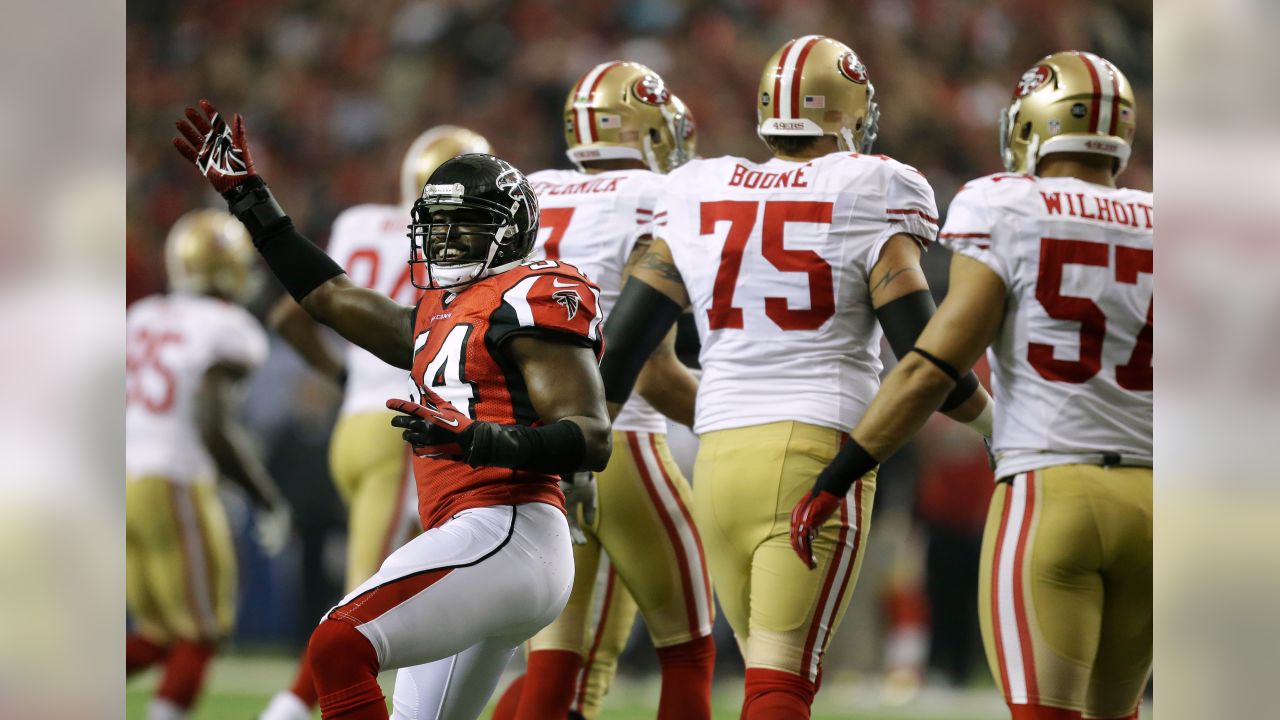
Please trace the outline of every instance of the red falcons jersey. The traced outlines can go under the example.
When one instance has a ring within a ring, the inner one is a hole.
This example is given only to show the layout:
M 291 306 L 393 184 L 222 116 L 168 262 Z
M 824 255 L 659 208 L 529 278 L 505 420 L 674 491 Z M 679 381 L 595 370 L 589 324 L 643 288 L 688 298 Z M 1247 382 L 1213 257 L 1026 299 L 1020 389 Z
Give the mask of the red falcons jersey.
M 571 264 L 549 260 L 525 263 L 514 269 L 476 282 L 458 293 L 429 289 L 421 298 L 416 310 L 410 400 L 421 402 L 422 388 L 428 387 L 475 420 L 510 425 L 538 426 L 542 424 L 532 404 L 520 369 L 507 353 L 506 342 L 516 336 L 529 335 L 591 347 L 598 361 L 604 350 L 600 290 Z M 467 508 L 539 502 L 565 507 L 557 476 L 529 471 L 486 467 L 474 468 L 460 461 L 414 457 L 414 469 L 418 487 L 419 511 L 424 530 L 436 527 Z

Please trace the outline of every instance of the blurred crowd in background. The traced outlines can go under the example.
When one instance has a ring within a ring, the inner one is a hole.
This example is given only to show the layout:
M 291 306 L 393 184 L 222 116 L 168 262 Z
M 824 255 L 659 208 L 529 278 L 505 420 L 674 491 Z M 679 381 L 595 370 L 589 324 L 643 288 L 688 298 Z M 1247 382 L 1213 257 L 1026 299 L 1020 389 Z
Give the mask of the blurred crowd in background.
M 642 62 L 659 72 L 696 115 L 701 155 L 768 156 L 755 131 L 755 93 L 764 61 L 789 38 L 822 33 L 853 46 L 867 66 L 883 114 L 876 149 L 919 168 L 932 183 L 942 213 L 962 182 L 1000 169 L 996 121 L 1021 73 L 1047 53 L 1065 49 L 1091 50 L 1111 60 L 1132 82 L 1139 106 L 1139 129 L 1123 185 L 1151 190 L 1152 6 L 1136 1 L 1062 3 L 1043 0 L 754 0 L 687 2 L 676 0 L 426 0 L 376 3 L 359 0 L 176 2 L 140 0 L 129 5 L 127 119 L 127 296 L 130 301 L 165 288 L 161 250 L 170 224 L 190 208 L 221 204 L 168 145 L 178 113 L 201 97 L 244 115 L 255 163 L 302 231 L 322 243 L 337 212 L 356 203 L 396 201 L 400 158 L 417 133 L 442 122 L 467 126 L 490 138 L 497 153 L 526 171 L 569 166 L 564 151 L 562 107 L 576 78 L 598 62 L 622 58 Z M 852 668 L 917 678 L 927 664 L 938 679 L 961 683 L 986 674 L 977 633 L 976 588 L 978 550 L 991 479 L 981 442 L 964 428 L 940 420 L 883 468 L 870 550 L 845 628 L 827 655 L 828 674 Z M 326 442 L 341 390 L 312 374 L 280 343 L 252 382 L 247 421 L 264 444 L 272 472 L 292 501 L 299 540 L 286 556 L 268 561 L 243 541 L 241 587 L 268 588 L 276 602 L 241 609 L 240 641 L 298 645 L 339 593 L 343 513 L 328 478 Z M 945 293 L 947 254 L 938 247 L 927 254 L 926 269 L 936 293 Z M 251 306 L 260 316 L 281 291 L 266 282 Z M 726 664 L 738 662 L 727 637 L 720 654 Z M 643 666 L 645 654 L 633 651 L 632 666 Z

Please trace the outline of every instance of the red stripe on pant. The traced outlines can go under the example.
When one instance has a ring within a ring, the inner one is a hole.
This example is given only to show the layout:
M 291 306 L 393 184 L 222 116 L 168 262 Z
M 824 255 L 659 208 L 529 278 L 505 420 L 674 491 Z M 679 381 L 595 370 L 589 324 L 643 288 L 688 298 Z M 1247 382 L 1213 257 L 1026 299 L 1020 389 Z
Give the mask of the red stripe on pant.
M 1003 542 L 1011 508 L 1013 490 L 1012 481 L 1005 486 L 1005 492 L 992 561 L 990 597 L 992 628 L 1001 685 L 1006 701 L 1010 696 L 1010 690 L 1001 630 L 1000 609 L 1000 560 L 1003 550 Z
M 573 707 L 580 712 L 583 708 L 588 687 L 589 676 L 595 660 L 612 608 L 617 574 L 614 568 L 610 567 L 607 576 L 605 591 L 602 602 L 600 616 L 596 625 L 592 644 L 584 664 L 578 677 L 577 690 Z
M 177 494 L 190 488 L 181 488 L 175 483 L 168 483 L 170 506 L 185 560 L 183 571 L 183 583 L 188 606 L 193 618 L 197 624 L 197 631 L 203 639 L 213 639 L 217 635 L 215 619 L 202 610 L 195 585 L 195 577 L 198 552 L 200 559 L 207 562 L 208 554 L 205 549 L 192 547 L 192 542 L 189 537 L 190 527 L 185 521 L 179 507 L 180 500 Z M 195 533 L 197 543 L 203 544 L 203 539 L 197 526 Z M 193 498 L 187 497 L 192 504 L 193 514 L 198 513 Z M 212 598 L 207 599 L 212 603 Z
M 839 569 L 846 550 L 849 530 L 848 513 L 848 502 L 847 497 L 841 500 L 840 507 L 841 527 L 830 563 L 814 610 L 814 614 L 802 653 L 799 674 L 809 681 L 816 681 L 817 672 L 813 670 L 815 654 L 820 658 L 822 651 L 818 637 L 822 629 L 822 621 L 829 603 L 833 601 L 835 605 L 832 610 L 833 619 L 838 610 L 839 596 L 831 598 L 832 587 L 839 588 L 845 587 L 843 581 L 838 582 Z M 861 478 L 854 483 L 850 491 L 856 499 L 861 493 Z M 853 567 L 851 558 L 849 569 Z
M 705 559 L 705 554 L 700 537 L 689 510 L 682 498 L 675 483 L 671 478 L 661 460 L 656 441 L 656 436 L 649 435 L 649 444 L 661 475 L 670 493 L 681 513 L 697 549 L 697 560 L 703 584 L 706 614 L 709 619 L 712 615 L 712 598 L 711 583 Z M 692 627 L 691 632 L 696 636 L 701 632 L 701 627 Z
M 1035 471 L 1025 474 L 1026 492 L 1026 502 L 1014 562 L 1013 590 L 1018 628 L 1028 698 L 1032 703 L 1039 700 L 1035 669 L 1034 652 L 1031 640 L 1024 588 L 1024 561 L 1029 531 L 1035 515 Z
M 691 571 L 675 523 L 669 515 L 657 490 L 654 479 L 649 473 L 636 432 L 629 431 L 625 433 L 637 469 L 652 503 L 664 527 L 676 558 L 681 577 L 681 583 L 691 635 L 696 636 L 700 633 L 692 585 Z

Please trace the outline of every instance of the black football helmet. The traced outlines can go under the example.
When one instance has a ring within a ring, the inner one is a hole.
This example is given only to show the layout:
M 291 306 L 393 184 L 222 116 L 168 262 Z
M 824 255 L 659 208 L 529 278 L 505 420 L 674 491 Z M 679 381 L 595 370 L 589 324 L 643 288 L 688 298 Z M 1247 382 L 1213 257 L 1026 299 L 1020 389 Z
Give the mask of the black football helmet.
M 412 221 L 409 226 L 411 275 L 415 286 L 424 289 L 460 288 L 519 265 L 533 249 L 539 225 L 539 210 L 536 197 L 523 173 L 508 162 L 488 154 L 475 153 L 458 156 L 443 163 L 431 174 L 411 210 Z

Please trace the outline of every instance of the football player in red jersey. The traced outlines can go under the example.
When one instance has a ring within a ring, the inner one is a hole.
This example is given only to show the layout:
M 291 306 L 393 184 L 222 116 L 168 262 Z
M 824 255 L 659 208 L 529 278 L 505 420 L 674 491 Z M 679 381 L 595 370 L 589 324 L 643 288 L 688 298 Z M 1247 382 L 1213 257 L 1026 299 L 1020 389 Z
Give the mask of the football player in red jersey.
M 611 451 L 610 430 L 597 363 L 603 348 L 598 289 L 572 266 L 552 261 L 524 263 L 538 231 L 538 203 L 521 171 L 493 156 L 473 153 L 447 161 L 434 172 L 411 210 L 411 260 L 427 290 L 414 308 L 352 283 L 337 264 L 297 231 L 253 166 L 240 116 L 229 126 L 206 100 L 199 111 L 188 108 L 174 147 L 203 173 L 249 231 L 270 269 L 310 315 L 390 364 L 411 371 L 410 400 L 390 400 L 387 406 L 404 413 L 393 421 L 412 445 L 423 533 L 389 556 L 380 569 L 325 616 L 311 637 L 307 653 L 324 718 L 388 718 L 377 674 L 384 669 L 399 668 L 393 701 L 397 717 L 418 717 L 423 708 L 437 718 L 477 718 L 515 648 L 560 614 L 574 577 L 569 533 L 558 476 L 603 469 Z

